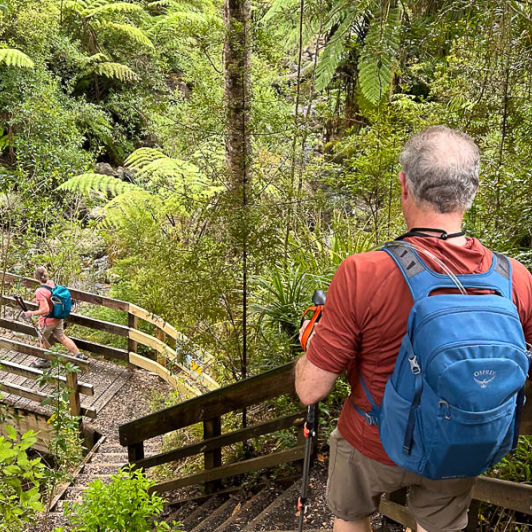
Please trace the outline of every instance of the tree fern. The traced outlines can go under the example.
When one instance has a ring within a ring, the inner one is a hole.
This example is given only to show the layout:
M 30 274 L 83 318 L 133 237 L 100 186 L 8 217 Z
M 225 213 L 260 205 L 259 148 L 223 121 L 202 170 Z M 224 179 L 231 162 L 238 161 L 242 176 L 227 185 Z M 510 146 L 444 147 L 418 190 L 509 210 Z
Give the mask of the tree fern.
M 330 30 L 334 26 L 339 23 L 338 28 L 327 44 L 320 58 L 316 71 L 316 86 L 317 90 L 323 90 L 328 86 L 341 62 L 344 55 L 346 40 L 349 30 L 356 18 L 360 14 L 356 4 L 350 4 L 343 8 L 335 11 L 330 16 L 326 25 L 326 30 Z
M 366 37 L 364 47 L 359 62 L 359 75 L 358 80 L 361 93 L 368 102 L 375 105 L 389 92 L 393 79 L 393 66 L 399 46 L 398 30 L 400 25 L 400 12 L 398 8 L 392 8 L 386 13 L 377 15 L 372 20 Z
M 119 24 L 110 22 L 106 22 L 101 25 L 101 27 L 108 28 L 123 34 L 130 40 L 137 43 L 147 47 L 154 48 L 153 44 L 144 32 L 139 28 L 135 26 L 128 24 Z
M 93 4 L 87 11 L 86 17 L 88 18 L 92 17 L 96 15 L 105 14 L 119 13 L 134 12 L 140 12 L 144 10 L 141 5 L 124 2 L 115 2 L 107 1 L 105 2 L 93 2 Z M 100 5 L 94 6 L 94 4 L 102 4 Z
M 87 173 L 73 177 L 58 187 L 57 190 L 63 190 L 81 193 L 87 195 L 97 193 L 104 195 L 109 195 L 116 196 L 120 194 L 129 193 L 136 191 L 142 191 L 141 188 L 131 183 L 126 182 L 114 177 L 101 174 L 91 173 Z
M 104 62 L 100 63 L 95 63 L 92 68 L 92 71 L 99 75 L 112 79 L 117 79 L 121 81 L 136 81 L 140 78 L 134 71 L 127 66 L 119 63 L 109 62 Z
M 3 64 L 7 66 L 13 66 L 21 68 L 34 68 L 34 62 L 25 54 L 19 50 L 15 49 L 0 49 L 0 65 Z

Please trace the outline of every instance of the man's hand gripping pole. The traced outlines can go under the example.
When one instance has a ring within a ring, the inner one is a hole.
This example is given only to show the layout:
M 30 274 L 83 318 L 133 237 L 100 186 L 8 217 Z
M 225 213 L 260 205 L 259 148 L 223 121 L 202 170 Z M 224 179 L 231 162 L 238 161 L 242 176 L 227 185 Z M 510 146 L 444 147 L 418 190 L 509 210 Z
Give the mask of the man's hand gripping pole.
M 315 404 L 308 406 L 307 417 L 304 427 L 304 435 L 306 439 L 301 494 L 299 498 L 297 507 L 300 513 L 298 532 L 303 532 L 304 517 L 307 507 L 307 500 L 309 484 L 310 468 L 310 462 L 312 453 L 313 439 L 316 435 L 316 424 L 317 402 Z M 314 305 L 307 308 L 303 314 L 301 322 L 303 326 L 304 318 L 308 312 L 313 311 L 313 314 L 301 336 L 301 345 L 304 351 L 307 349 L 309 340 L 317 323 L 321 318 L 326 298 L 325 293 L 321 290 L 316 290 L 312 298 Z

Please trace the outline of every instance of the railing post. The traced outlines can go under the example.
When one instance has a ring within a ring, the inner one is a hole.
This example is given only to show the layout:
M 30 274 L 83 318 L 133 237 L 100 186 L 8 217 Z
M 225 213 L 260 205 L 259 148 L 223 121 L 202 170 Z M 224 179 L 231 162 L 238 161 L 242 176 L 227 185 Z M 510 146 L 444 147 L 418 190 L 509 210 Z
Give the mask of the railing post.
M 69 400 L 70 412 L 72 416 L 80 416 L 81 412 L 80 397 L 78 389 L 78 380 L 76 372 L 68 372 L 66 378 L 67 387 L 69 391 Z
M 156 335 L 157 339 L 165 343 L 166 339 L 166 334 L 163 330 L 158 327 L 157 326 Z M 166 367 L 166 357 L 161 353 L 157 352 L 157 362 L 160 364 L 164 367 Z
M 204 469 L 209 470 L 222 466 L 222 457 L 221 448 L 220 448 L 204 453 Z M 204 439 L 207 439 L 221 435 L 221 417 L 217 417 L 204 421 Z M 217 481 L 208 482 L 204 485 L 207 493 L 212 493 L 221 488 L 221 483 L 218 479 Z
M 130 312 L 128 312 L 128 327 L 131 329 L 138 329 L 138 317 Z M 138 342 L 129 337 L 128 340 L 128 353 L 134 352 L 132 353 L 137 353 L 138 349 Z M 130 364 L 130 367 L 137 367 L 131 364 Z M 129 359 L 129 354 L 128 357 Z
M 136 464 L 138 460 L 143 459 L 144 457 L 144 442 L 140 442 L 135 444 L 128 446 L 128 462 L 131 464 Z

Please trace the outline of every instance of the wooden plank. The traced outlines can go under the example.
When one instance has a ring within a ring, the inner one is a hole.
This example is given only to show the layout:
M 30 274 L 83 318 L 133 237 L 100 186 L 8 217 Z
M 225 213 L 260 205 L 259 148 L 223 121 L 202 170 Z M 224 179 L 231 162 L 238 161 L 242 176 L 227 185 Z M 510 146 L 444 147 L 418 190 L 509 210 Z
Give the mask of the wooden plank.
M 128 351 L 123 349 L 108 346 L 74 337 L 70 337 L 76 344 L 79 349 L 103 356 L 107 359 L 111 359 L 127 361 L 128 359 Z
M 81 412 L 80 399 L 79 393 L 77 391 L 78 386 L 77 373 L 73 372 L 69 372 L 67 375 L 67 387 L 69 391 L 69 400 L 70 414 L 73 416 L 79 416 Z
M 88 371 L 90 367 L 89 362 L 81 360 L 71 356 L 60 353 L 53 352 L 10 339 L 4 337 L 0 337 L 0 348 L 11 350 L 28 355 L 49 360 L 52 360 L 56 357 L 60 357 L 64 360 L 77 366 L 84 371 Z
M 273 467 L 281 464 L 288 463 L 302 459 L 304 455 L 304 446 L 299 446 L 291 449 L 231 464 L 178 479 L 159 484 L 154 486 L 150 491 L 162 492 L 179 489 L 188 486 L 201 484 L 259 470 Z
M 287 364 L 250 378 L 238 382 L 143 417 L 119 427 L 120 441 L 121 445 L 126 446 L 188 426 L 242 408 L 253 405 L 278 396 L 295 392 L 294 370 L 296 361 Z
M 137 466 L 147 469 L 159 465 L 178 460 L 204 452 L 224 447 L 239 442 L 295 426 L 303 425 L 306 418 L 306 411 L 287 416 L 228 433 L 217 437 L 212 438 L 174 450 L 149 457 L 137 462 Z
M 128 317 L 128 325 L 129 329 L 128 334 L 128 351 L 131 352 L 137 353 L 138 349 L 138 344 L 132 336 L 130 331 L 136 330 L 138 326 L 138 318 L 129 312 Z
M 222 456 L 220 447 L 212 450 L 204 452 L 204 470 L 208 471 L 222 466 Z M 221 417 L 217 417 L 203 422 L 204 430 L 204 440 L 221 436 Z M 211 493 L 220 489 L 221 489 L 221 485 L 219 481 L 211 481 L 206 484 L 206 492 Z
M 41 377 L 44 372 L 35 368 L 25 366 L 8 361 L 0 360 L 0 371 L 4 371 L 10 373 L 26 377 L 35 380 Z M 78 393 L 89 396 L 94 396 L 94 388 L 92 384 L 85 383 L 80 381 L 78 384 Z M 52 375 L 50 378 L 57 380 L 63 383 L 67 383 L 67 379 L 63 376 Z
M 407 507 L 384 498 L 380 501 L 379 513 L 409 528 L 413 531 L 417 531 L 417 524 L 415 520 L 411 515 Z
M 532 435 L 532 381 L 527 380 L 525 387 L 525 391 L 527 399 L 522 412 L 522 417 L 520 431 L 521 435 Z
M 53 431 L 47 422 L 49 417 L 44 415 L 18 408 L 9 406 L 9 411 L 13 413 L 13 417 L 8 423 L 17 430 L 19 436 L 32 429 L 36 434 L 37 441 L 31 448 L 44 453 L 49 453 L 49 444 L 53 434 Z M 0 435 L 7 436 L 5 424 L 0 424 Z
M 156 326 L 175 340 L 178 336 L 178 331 L 171 325 L 162 318 L 145 310 L 138 306 L 131 303 L 129 305 L 129 312 L 133 315 L 150 323 Z
M 8 393 L 34 401 L 40 403 L 49 397 L 49 396 L 38 391 L 28 389 L 28 388 L 13 384 L 0 382 L 0 391 L 4 391 Z M 81 414 L 92 419 L 96 419 L 97 415 L 95 410 L 88 408 L 81 407 Z
M 486 477 L 479 477 L 474 487 L 473 494 L 473 498 L 484 502 L 520 512 L 528 515 L 532 515 L 532 486 L 527 484 L 512 482 Z
M 156 362 L 135 353 L 129 353 L 129 362 L 135 366 L 140 367 L 148 371 L 155 373 L 172 386 L 177 389 L 187 397 L 194 397 L 201 396 L 202 392 L 185 381 L 184 379 L 171 374 L 166 368 Z

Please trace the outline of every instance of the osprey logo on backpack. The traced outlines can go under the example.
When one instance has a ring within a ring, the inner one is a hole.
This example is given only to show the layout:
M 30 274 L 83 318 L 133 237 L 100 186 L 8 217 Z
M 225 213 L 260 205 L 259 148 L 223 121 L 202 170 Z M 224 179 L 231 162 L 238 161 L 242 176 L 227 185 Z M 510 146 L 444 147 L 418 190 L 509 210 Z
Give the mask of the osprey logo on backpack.
M 65 319 L 70 315 L 72 304 L 72 300 L 70 292 L 66 287 L 57 285 L 53 288 L 47 285 L 41 285 L 41 288 L 47 288 L 51 293 L 51 312 L 44 317 L 48 318 Z
M 484 370 L 480 371 L 476 371 L 474 374 L 474 381 L 478 384 L 479 384 L 481 388 L 486 388 L 490 382 L 491 382 L 495 379 L 496 375 L 496 371 L 490 370 Z M 487 377 L 482 380 L 478 380 L 480 379 L 478 378 L 483 376 Z
M 353 405 L 370 423 L 378 423 L 382 443 L 387 454 L 397 465 L 432 479 L 475 477 L 501 460 L 517 443 L 521 410 L 524 403 L 524 388 L 529 367 L 523 330 L 517 310 L 512 300 L 511 263 L 505 256 L 494 254 L 491 268 L 486 273 L 454 276 L 434 272 L 424 263 L 413 248 L 402 242 L 384 248 L 400 269 L 411 291 L 414 302 L 393 374 L 387 382 L 381 407 L 375 404 L 362 378 L 362 384 L 373 408 L 368 413 Z M 432 295 L 436 290 L 454 289 L 454 293 Z M 471 294 L 466 289 L 484 291 Z

